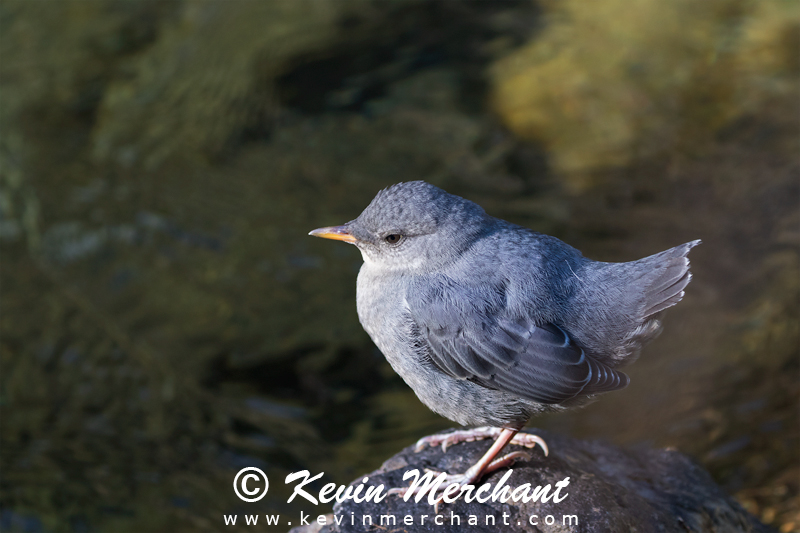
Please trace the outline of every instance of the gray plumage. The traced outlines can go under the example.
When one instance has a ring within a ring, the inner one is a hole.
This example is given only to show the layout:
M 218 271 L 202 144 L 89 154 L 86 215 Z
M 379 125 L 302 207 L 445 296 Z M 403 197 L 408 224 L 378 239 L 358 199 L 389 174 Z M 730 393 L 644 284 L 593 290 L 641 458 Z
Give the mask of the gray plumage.
M 559 240 L 487 215 L 481 206 L 419 181 L 398 184 L 381 191 L 358 218 L 334 230 L 359 248 L 364 258 L 357 285 L 357 310 L 362 325 L 396 371 L 430 409 L 460 424 L 520 428 L 535 414 L 582 404 L 597 394 L 626 387 L 630 379 L 617 369 L 637 359 L 642 345 L 659 333 L 659 313 L 680 301 L 691 278 L 687 252 L 701 241 L 690 242 L 641 260 L 625 263 L 602 263 L 584 258 L 580 252 Z

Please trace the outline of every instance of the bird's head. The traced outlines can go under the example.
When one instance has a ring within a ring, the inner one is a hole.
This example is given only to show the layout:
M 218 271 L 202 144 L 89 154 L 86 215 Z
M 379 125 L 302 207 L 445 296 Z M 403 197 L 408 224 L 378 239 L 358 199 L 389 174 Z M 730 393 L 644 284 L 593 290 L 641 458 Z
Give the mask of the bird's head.
M 314 230 L 309 235 L 347 242 L 356 245 L 361 252 L 365 262 L 372 266 L 385 269 L 418 272 L 435 269 L 457 257 L 460 251 L 466 248 L 483 229 L 484 223 L 488 218 L 484 210 L 475 203 L 453 195 L 423 181 L 413 181 L 394 185 L 379 192 L 358 218 L 341 226 L 327 227 Z

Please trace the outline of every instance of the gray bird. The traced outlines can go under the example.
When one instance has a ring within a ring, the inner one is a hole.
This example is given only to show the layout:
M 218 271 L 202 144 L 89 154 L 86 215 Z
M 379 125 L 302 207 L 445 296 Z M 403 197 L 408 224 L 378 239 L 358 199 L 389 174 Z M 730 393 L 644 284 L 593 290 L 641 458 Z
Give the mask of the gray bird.
M 691 278 L 687 254 L 699 239 L 630 263 L 594 262 L 560 240 L 490 216 L 476 204 L 421 181 L 397 184 L 379 192 L 358 218 L 341 226 L 316 229 L 309 235 L 348 242 L 358 247 L 364 260 L 357 280 L 357 309 L 360 322 L 391 365 L 429 409 L 460 424 L 483 427 L 420 439 L 417 447 L 442 444 L 443 448 L 461 441 L 495 437 L 495 443 L 485 455 L 465 473 L 447 477 L 465 485 L 528 454 L 519 451 L 494 460 L 508 442 L 529 447 L 539 444 L 547 454 L 546 442 L 534 435 L 518 432 L 535 415 L 585 404 L 598 394 L 627 387 L 630 378 L 617 369 L 636 360 L 643 345 L 660 331 L 659 313 L 680 301 Z

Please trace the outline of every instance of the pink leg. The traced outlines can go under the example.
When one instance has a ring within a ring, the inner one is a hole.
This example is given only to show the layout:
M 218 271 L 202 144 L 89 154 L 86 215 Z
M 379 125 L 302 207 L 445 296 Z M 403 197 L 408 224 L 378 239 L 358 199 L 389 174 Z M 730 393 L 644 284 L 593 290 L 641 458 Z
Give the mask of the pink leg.
M 464 478 L 463 484 L 470 484 L 479 479 L 493 463 L 494 459 L 499 453 L 517 433 L 519 431 L 504 428 L 488 451 L 471 467 L 463 474 Z M 531 457 L 523 452 L 514 452 L 528 458 Z M 509 456 L 505 456 L 500 461 L 504 460 Z M 502 465 L 495 468 L 496 469 L 502 467 Z
M 441 488 L 452 483 L 458 483 L 462 485 L 471 484 L 480 479 L 483 475 L 508 466 L 518 459 L 530 459 L 530 455 L 525 452 L 519 451 L 512 452 L 498 459 L 494 459 L 510 441 L 512 443 L 519 430 L 504 428 L 500 430 L 496 428 L 490 428 L 497 431 L 497 438 L 488 451 L 472 466 L 462 474 L 448 474 Z M 547 446 L 541 438 L 525 434 L 534 439 L 529 443 L 530 447 L 540 444 L 548 455 Z M 389 494 L 398 494 L 404 497 L 409 488 L 393 488 L 388 491 Z M 434 442 L 424 442 L 423 446 L 428 443 L 435 445 L 442 441 L 436 441 L 434 436 Z M 461 432 L 459 437 L 464 437 L 467 432 Z M 485 435 L 477 438 L 487 438 Z M 476 440 L 473 438 L 461 440 Z M 418 445 L 419 450 L 422 439 Z

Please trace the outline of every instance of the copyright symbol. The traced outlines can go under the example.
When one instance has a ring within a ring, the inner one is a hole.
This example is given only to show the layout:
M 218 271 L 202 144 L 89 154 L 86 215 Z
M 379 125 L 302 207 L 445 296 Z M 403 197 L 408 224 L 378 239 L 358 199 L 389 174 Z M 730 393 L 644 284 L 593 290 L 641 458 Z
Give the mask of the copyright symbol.
M 265 473 L 257 467 L 247 467 L 240 470 L 235 477 L 233 483 L 233 487 L 236 494 L 241 500 L 248 502 L 253 502 L 261 500 L 267 493 L 269 485 L 268 479 Z M 248 482 L 251 478 L 255 480 L 263 479 L 264 483 L 263 491 L 258 496 L 252 497 L 247 497 L 259 493 L 259 488 L 248 489 Z M 243 496 L 239 489 L 239 480 L 241 476 L 241 491 L 248 496 Z M 258 474 L 250 473 L 243 476 L 242 475 L 252 470 Z

